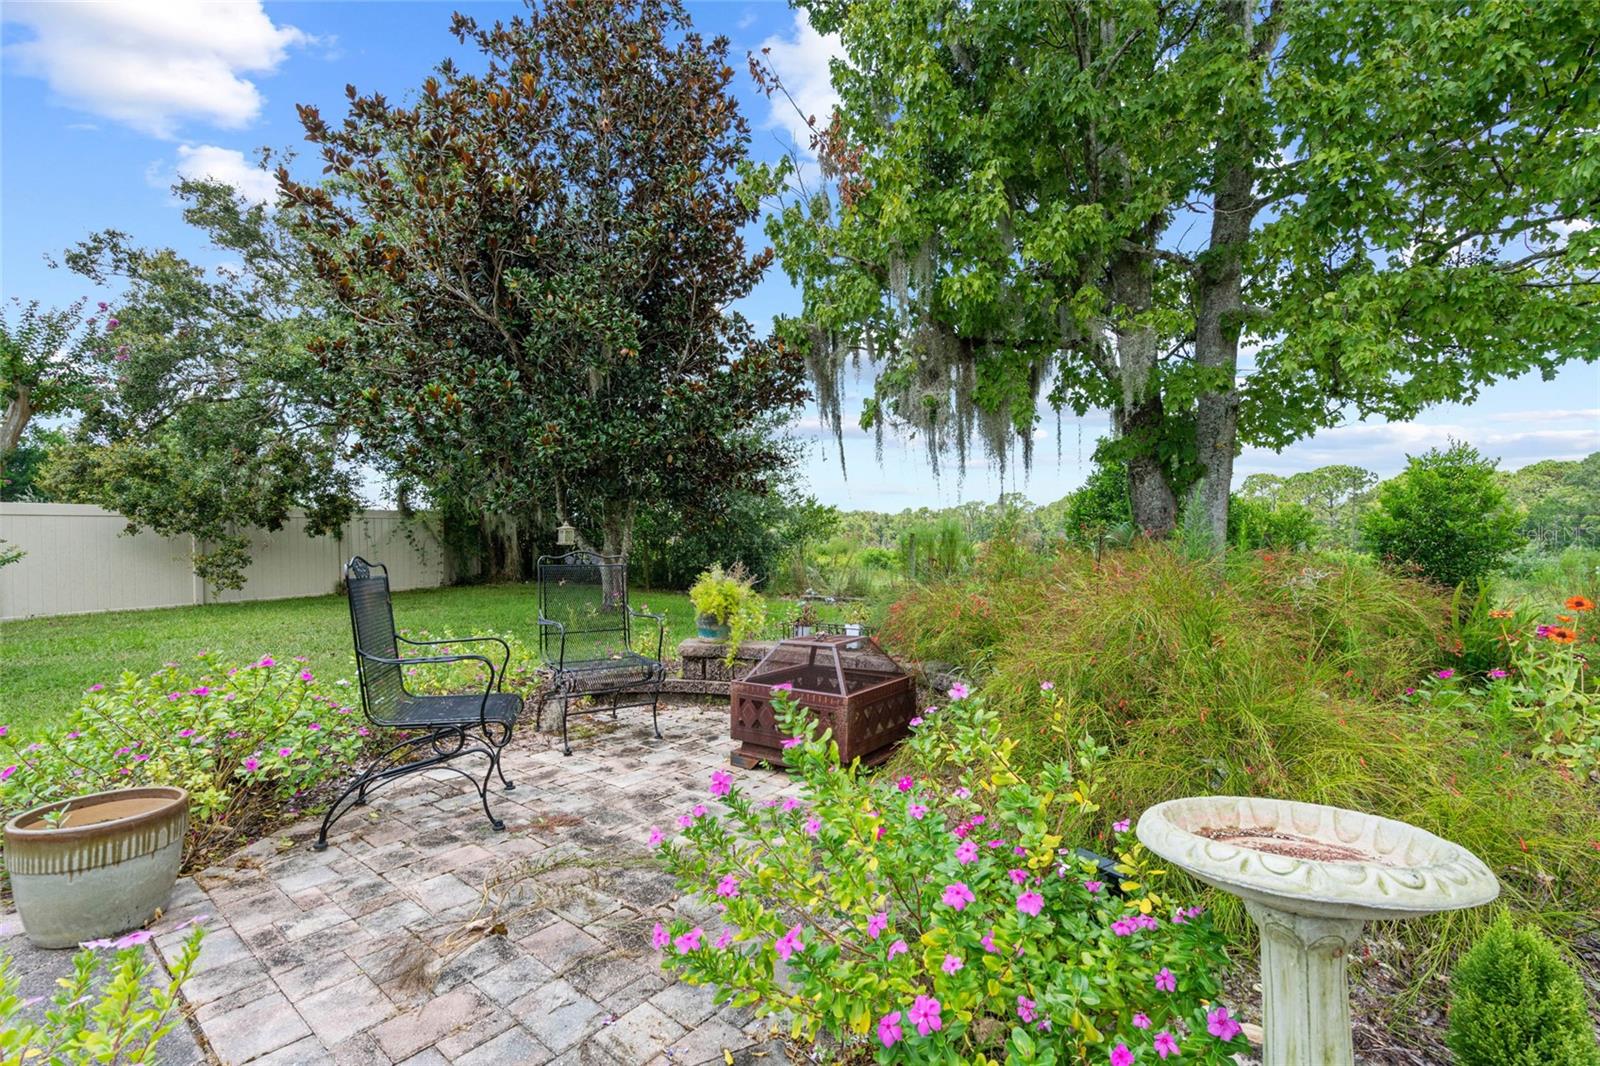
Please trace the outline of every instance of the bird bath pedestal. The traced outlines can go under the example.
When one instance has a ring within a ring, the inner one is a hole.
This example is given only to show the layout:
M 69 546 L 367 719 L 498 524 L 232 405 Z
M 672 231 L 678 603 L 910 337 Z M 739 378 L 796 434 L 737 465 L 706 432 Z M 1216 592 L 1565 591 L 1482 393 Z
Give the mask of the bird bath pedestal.
M 1498 896 L 1499 882 L 1475 855 L 1430 833 L 1398 821 L 1327 806 L 1249 797 L 1201 797 L 1169 801 L 1146 810 L 1138 823 L 1137 836 L 1148 849 L 1206 883 L 1241 898 L 1260 932 L 1266 1066 L 1351 1066 L 1353 1062 L 1346 965 L 1348 953 L 1359 946 L 1365 921 L 1411 917 L 1484 904 Z

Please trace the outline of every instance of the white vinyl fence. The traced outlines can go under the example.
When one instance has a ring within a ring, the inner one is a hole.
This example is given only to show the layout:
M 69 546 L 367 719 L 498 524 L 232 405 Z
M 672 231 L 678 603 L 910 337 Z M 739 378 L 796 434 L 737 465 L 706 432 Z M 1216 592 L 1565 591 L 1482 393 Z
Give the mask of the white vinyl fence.
M 0 503 L 0 539 L 25 553 L 20 561 L 0 567 L 0 619 L 320 595 L 335 592 L 344 561 L 356 554 L 387 565 L 394 589 L 435 587 L 451 579 L 449 558 L 424 518 L 383 510 L 359 511 L 336 536 L 307 537 L 305 515 L 293 513 L 280 531 L 254 531 L 244 588 L 218 593 L 192 574 L 190 559 L 193 545 L 189 538 L 168 538 L 147 531 L 128 537 L 123 516 L 94 506 L 69 504 Z

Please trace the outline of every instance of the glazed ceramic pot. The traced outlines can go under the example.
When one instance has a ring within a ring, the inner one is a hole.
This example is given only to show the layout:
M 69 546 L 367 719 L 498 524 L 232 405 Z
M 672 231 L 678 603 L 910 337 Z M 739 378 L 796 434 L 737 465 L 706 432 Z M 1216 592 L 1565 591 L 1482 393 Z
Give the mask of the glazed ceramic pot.
M 83 941 L 105 937 L 144 925 L 167 900 L 178 875 L 187 826 L 188 796 L 182 788 L 157 786 L 124 789 L 87 795 L 36 807 L 12 818 L 4 827 L 5 862 L 19 916 L 30 940 L 42 948 L 72 947 Z M 66 809 L 59 826 L 52 826 L 44 816 Z
M 727 623 L 718 621 L 714 616 L 707 614 L 699 614 L 696 619 L 698 635 L 701 639 L 727 641 L 731 634 L 731 625 Z

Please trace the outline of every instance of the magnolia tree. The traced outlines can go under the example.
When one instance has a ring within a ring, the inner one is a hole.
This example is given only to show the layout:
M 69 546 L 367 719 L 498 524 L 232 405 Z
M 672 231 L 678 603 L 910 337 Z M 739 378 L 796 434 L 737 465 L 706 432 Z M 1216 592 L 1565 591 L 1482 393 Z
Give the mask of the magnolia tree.
M 300 108 L 306 135 L 322 152 L 326 180 L 306 184 L 280 170 L 280 184 L 304 227 L 314 261 L 351 321 L 350 333 L 320 350 L 329 367 L 348 384 L 344 412 L 369 458 L 405 484 L 510 517 L 514 534 L 526 534 L 549 507 L 578 529 L 579 545 L 625 555 L 640 502 L 712 509 L 727 492 L 761 490 L 789 458 L 767 421 L 804 397 L 799 357 L 761 338 L 729 305 L 750 292 L 770 260 L 770 250 L 749 254 L 740 233 L 758 207 L 740 196 L 735 169 L 745 160 L 749 131 L 730 93 L 726 40 L 699 37 L 676 2 L 551 4 L 487 29 L 458 14 L 453 32 L 482 52 L 481 74 L 444 62 L 407 107 L 349 89 L 349 115 L 330 124 L 312 107 Z
M 803 289 L 804 315 L 788 329 L 805 348 L 821 402 L 838 431 L 841 375 L 851 359 L 871 359 L 878 372 L 863 424 L 900 423 L 926 436 L 931 455 L 978 440 L 1000 458 L 1017 439 L 1026 460 L 1041 392 L 1058 409 L 1109 408 L 1117 432 L 1101 456 L 1124 460 L 1135 521 L 1151 533 L 1169 532 L 1186 504 L 1220 543 L 1235 455 L 1244 444 L 1279 448 L 1352 415 L 1408 418 L 1432 402 L 1469 400 L 1496 377 L 1554 368 L 1600 352 L 1595 282 L 1600 242 L 1588 224 L 1600 202 L 1600 97 L 1592 90 L 1600 8 L 1583 4 L 1398 5 L 1370 0 L 1314 6 L 1271 0 L 1073 0 L 1056 4 L 1023 0 L 797 0 L 819 32 L 840 34 L 844 56 L 831 68 L 839 109 L 812 121 L 826 187 L 791 199 L 770 223 L 782 264 Z M 764 174 L 770 191 L 788 176 L 781 166 Z M 756 76 L 779 88 L 759 59 Z

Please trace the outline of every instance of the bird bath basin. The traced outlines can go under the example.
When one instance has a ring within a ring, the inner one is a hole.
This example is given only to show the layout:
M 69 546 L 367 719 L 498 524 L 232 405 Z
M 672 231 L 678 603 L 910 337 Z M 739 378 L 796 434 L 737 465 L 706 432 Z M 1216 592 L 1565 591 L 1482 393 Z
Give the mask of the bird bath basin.
M 1399 919 L 1483 905 L 1499 895 L 1498 880 L 1476 856 L 1453 843 L 1402 822 L 1329 806 L 1251 797 L 1196 797 L 1165 802 L 1143 812 L 1136 833 L 1146 848 L 1204 882 L 1241 898 L 1260 932 L 1266 1066 L 1349 1066 L 1353 1063 L 1346 966 L 1348 952 L 1360 945 L 1362 926 L 1369 920 Z

